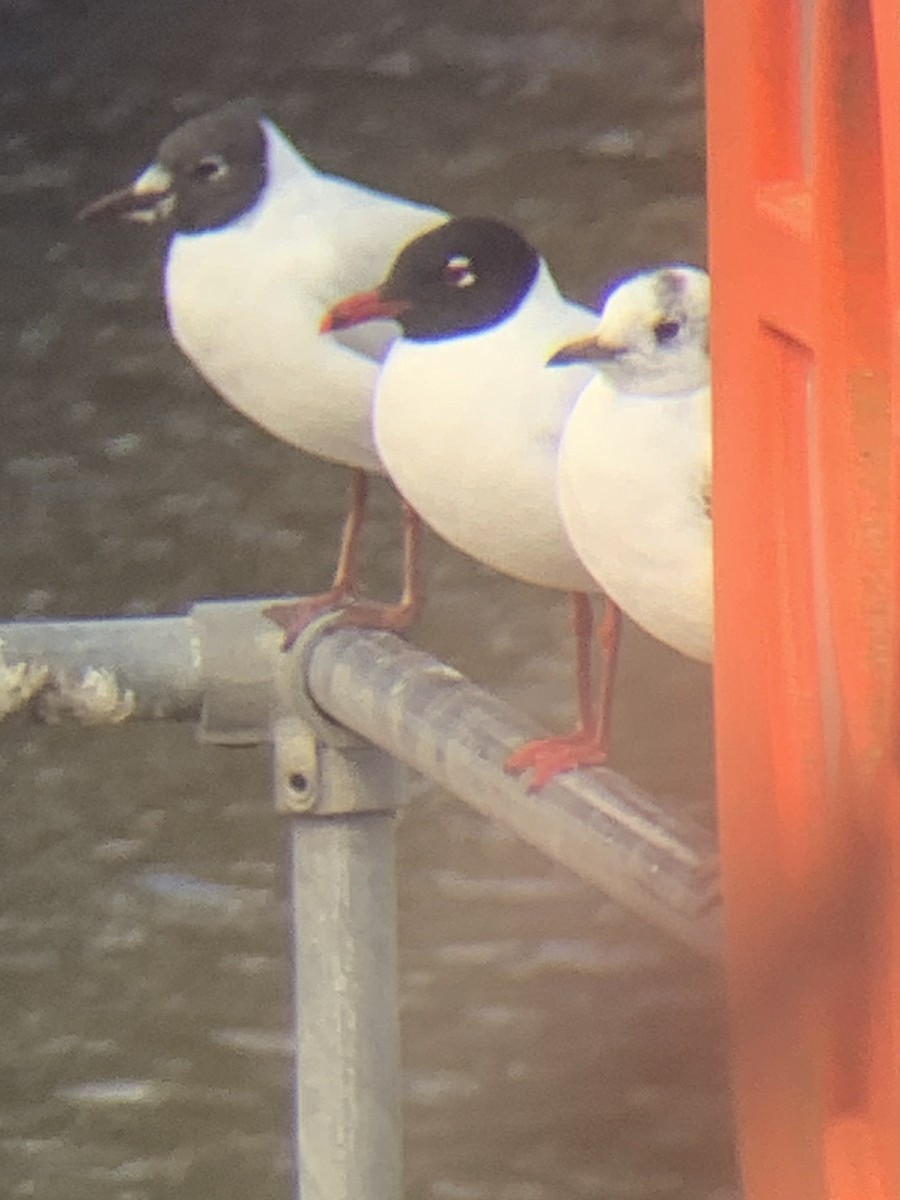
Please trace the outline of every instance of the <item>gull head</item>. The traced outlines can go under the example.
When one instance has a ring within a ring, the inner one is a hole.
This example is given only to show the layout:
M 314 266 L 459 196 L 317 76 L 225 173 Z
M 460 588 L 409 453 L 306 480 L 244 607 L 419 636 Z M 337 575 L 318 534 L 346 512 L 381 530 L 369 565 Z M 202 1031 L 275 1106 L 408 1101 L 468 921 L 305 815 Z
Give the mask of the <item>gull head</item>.
M 109 194 L 86 206 L 79 215 L 82 220 L 117 219 L 149 223 L 165 222 L 180 233 L 200 233 L 220 229 L 249 211 L 258 201 L 267 181 L 267 129 L 261 112 L 252 101 L 235 102 L 184 123 L 162 140 L 155 159 L 129 186 Z
M 554 365 L 591 361 L 617 390 L 640 395 L 659 395 L 694 390 L 709 384 L 709 277 L 703 269 L 685 266 L 669 266 L 635 274 L 618 285 L 609 295 L 601 311 L 598 325 L 590 336 L 561 347 L 549 361 Z

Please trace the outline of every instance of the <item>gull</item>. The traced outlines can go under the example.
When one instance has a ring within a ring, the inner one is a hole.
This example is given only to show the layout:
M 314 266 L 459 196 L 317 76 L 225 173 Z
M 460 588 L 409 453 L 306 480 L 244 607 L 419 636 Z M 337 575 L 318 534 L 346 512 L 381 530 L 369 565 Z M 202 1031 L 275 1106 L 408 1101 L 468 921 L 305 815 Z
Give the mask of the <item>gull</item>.
M 626 280 L 611 293 L 590 336 L 566 343 L 549 358 L 553 366 L 594 364 L 597 374 L 578 399 L 562 438 L 559 457 L 559 504 L 571 543 L 594 580 L 620 608 L 649 633 L 689 657 L 709 663 L 713 655 L 713 622 L 709 320 L 709 278 L 704 271 L 684 265 L 645 271 Z
M 532 741 L 512 754 L 505 765 L 514 773 L 533 767 L 531 788 L 539 788 L 560 771 L 605 760 L 611 680 L 618 640 L 618 609 L 608 604 L 600 627 L 605 669 L 596 705 L 591 681 L 592 579 L 568 542 L 556 499 L 556 464 L 560 438 L 575 400 L 594 375 L 590 365 L 548 370 L 547 359 L 564 338 L 584 337 L 596 323 L 596 314 L 563 298 L 543 258 L 519 233 L 499 221 L 471 217 L 455 219 L 414 239 L 403 249 L 379 288 L 343 299 L 325 316 L 323 331 L 336 333 L 385 316 L 398 322 L 402 332 L 384 360 L 373 400 L 373 427 L 376 446 L 387 472 L 408 504 L 447 541 L 488 566 L 527 582 L 572 593 L 576 639 L 579 725 L 572 734 Z M 404 630 L 410 618 L 407 604 L 347 611 L 347 623 Z
M 397 331 L 385 321 L 326 340 L 317 335 L 322 316 L 343 294 L 378 281 L 408 239 L 446 219 L 446 213 L 317 171 L 295 148 L 280 129 L 250 101 L 231 103 L 181 125 L 161 141 L 155 159 L 130 185 L 85 207 L 83 219 L 119 218 L 139 222 L 161 222 L 171 230 L 164 270 L 164 297 L 169 326 L 177 345 L 224 400 L 276 437 L 311 454 L 352 468 L 353 478 L 340 555 L 332 586 L 324 595 L 270 608 L 268 614 L 284 628 L 287 647 L 315 614 L 354 595 L 357 547 L 365 513 L 368 473 L 382 470 L 372 438 L 369 408 L 379 365 Z M 407 551 L 414 554 L 418 539 L 415 514 L 407 508 L 404 515 Z

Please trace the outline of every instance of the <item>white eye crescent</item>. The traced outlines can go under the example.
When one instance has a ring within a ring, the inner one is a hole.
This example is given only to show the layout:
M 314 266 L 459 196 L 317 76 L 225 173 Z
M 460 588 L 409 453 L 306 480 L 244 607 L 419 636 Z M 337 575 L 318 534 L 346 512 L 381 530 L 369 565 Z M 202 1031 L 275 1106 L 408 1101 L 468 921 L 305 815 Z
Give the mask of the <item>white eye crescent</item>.
M 475 283 L 477 279 L 471 260 L 466 255 L 457 255 L 450 258 L 447 262 L 444 269 L 444 279 L 453 286 L 459 288 L 468 287 Z
M 206 182 L 213 182 L 228 173 L 229 167 L 225 160 L 217 155 L 207 155 L 197 161 L 191 172 L 196 179 Z

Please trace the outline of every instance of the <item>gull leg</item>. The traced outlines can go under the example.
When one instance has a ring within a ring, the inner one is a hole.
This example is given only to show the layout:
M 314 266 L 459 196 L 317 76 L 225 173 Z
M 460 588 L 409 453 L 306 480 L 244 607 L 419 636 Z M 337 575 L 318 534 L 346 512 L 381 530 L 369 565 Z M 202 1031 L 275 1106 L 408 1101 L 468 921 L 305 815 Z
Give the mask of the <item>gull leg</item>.
M 346 608 L 333 627 L 346 627 L 384 629 L 399 633 L 406 632 L 418 617 L 423 600 L 421 578 L 421 520 L 416 511 L 401 497 L 403 522 L 404 566 L 402 595 L 399 602 L 391 604 L 365 603 L 356 602 Z
M 620 637 L 621 612 L 609 598 L 604 598 L 604 610 L 598 630 L 601 658 L 601 675 L 598 704 L 595 709 L 591 664 L 593 617 L 589 595 L 583 593 L 572 593 L 572 620 L 576 646 L 576 671 L 579 721 L 575 730 L 568 734 L 530 740 L 507 758 L 504 768 L 514 775 L 533 768 L 530 790 L 537 791 L 557 774 L 582 766 L 603 764 L 607 760 L 611 708 Z
M 367 473 L 358 467 L 352 470 L 351 486 L 338 561 L 331 588 L 320 594 L 303 597 L 296 601 L 271 605 L 264 610 L 264 615 L 278 625 L 285 633 L 283 648 L 289 650 L 300 634 L 312 620 L 329 609 L 344 604 L 353 599 L 356 583 L 356 564 L 360 534 L 365 520 L 369 483 Z
M 343 530 L 339 556 L 331 591 L 337 594 L 338 598 L 343 599 L 353 594 L 356 583 L 356 567 L 359 539 L 365 517 L 369 488 L 368 475 L 362 469 L 354 468 L 352 472 L 351 489 L 347 513 Z

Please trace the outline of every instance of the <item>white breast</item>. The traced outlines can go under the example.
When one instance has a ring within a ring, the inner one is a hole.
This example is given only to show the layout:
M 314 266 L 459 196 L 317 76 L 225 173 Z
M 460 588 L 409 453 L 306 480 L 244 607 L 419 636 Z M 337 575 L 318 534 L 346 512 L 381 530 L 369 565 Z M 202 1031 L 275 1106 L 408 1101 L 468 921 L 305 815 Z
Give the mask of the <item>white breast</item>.
M 580 397 L 563 437 L 559 467 L 560 506 L 571 541 L 590 573 L 626 613 L 651 634 L 690 657 L 709 662 L 712 656 L 712 532 L 706 505 L 710 466 L 709 389 L 676 397 L 632 398 L 616 394 L 598 377 Z
M 281 439 L 317 455 L 351 465 L 377 470 L 378 462 L 371 435 L 370 409 L 378 362 L 397 333 L 394 325 L 380 322 L 352 338 L 319 335 L 319 323 L 329 307 L 349 293 L 375 286 L 387 271 L 399 247 L 412 236 L 444 219 L 437 211 L 400 201 L 315 173 L 282 139 L 279 183 L 269 186 L 255 209 L 221 231 L 173 237 L 166 265 L 165 284 L 168 318 L 175 340 L 206 379 L 230 404 Z M 291 153 L 296 165 L 283 161 Z
M 564 340 L 585 334 L 597 320 L 591 313 L 558 300 L 550 314 L 529 324 L 512 319 L 481 333 L 429 343 L 397 341 L 384 364 L 376 394 L 374 420 L 376 444 L 385 467 L 403 495 L 433 528 L 456 547 L 496 569 L 532 583 L 568 590 L 593 590 L 592 581 L 574 553 L 564 531 L 556 495 L 556 460 L 562 429 L 576 397 L 593 373 L 583 367 L 549 368 L 545 362 Z

